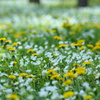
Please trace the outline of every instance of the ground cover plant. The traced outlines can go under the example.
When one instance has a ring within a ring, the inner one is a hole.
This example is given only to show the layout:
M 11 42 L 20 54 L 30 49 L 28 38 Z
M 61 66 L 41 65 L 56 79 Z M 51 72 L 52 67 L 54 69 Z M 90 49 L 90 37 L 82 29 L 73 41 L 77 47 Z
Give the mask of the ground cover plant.
M 64 8 L 60 9 L 60 8 L 39 7 L 34 5 L 18 4 L 17 6 L 13 5 L 8 6 L 4 5 L 0 5 L 0 100 L 99 100 L 100 96 L 100 38 L 100 12 L 99 14 L 100 9 L 99 7 L 91 8 L 77 9 L 69 8 L 71 9 Z

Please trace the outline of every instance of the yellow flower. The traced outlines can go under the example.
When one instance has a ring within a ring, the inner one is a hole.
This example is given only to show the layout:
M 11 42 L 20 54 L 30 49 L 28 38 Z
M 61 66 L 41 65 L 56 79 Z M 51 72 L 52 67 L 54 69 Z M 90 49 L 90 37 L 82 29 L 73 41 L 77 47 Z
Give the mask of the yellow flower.
M 64 98 L 69 98 L 73 96 L 74 96 L 74 92 L 72 91 L 67 91 L 69 92 L 65 92 L 63 95 Z
M 50 69 L 45 73 L 49 74 L 47 73 L 51 73 L 55 71 L 54 69 Z
M 57 53 L 53 53 L 54 56 L 58 54 Z
M 22 35 L 20 34 L 16 34 L 15 33 L 14 38 L 18 38 Z
M 5 41 L 7 39 L 5 38 L 0 38 L 0 41 Z
M 76 69 L 71 69 L 70 72 L 75 73 L 76 73 Z
M 50 30 L 48 29 L 44 30 L 47 32 L 50 32 Z
M 29 49 L 28 48 L 27 53 L 30 53 L 34 51 L 33 49 Z
M 80 45 L 84 42 L 86 41 L 83 39 L 77 41 Z
M 70 79 L 66 80 L 63 84 L 63 86 L 64 86 L 72 84 L 72 81 Z
M 23 77 L 27 75 L 26 73 L 22 73 L 19 75 L 19 77 Z
M 36 76 L 31 75 L 27 75 L 26 78 L 34 78 Z
M 60 47 L 54 47 L 54 49 L 58 49 Z
M 14 61 L 13 60 L 13 64 L 16 64 L 18 62 Z
M 55 33 L 56 33 L 56 30 L 53 30 L 50 32 Z
M 76 73 L 79 74 L 85 74 L 85 69 L 82 67 L 77 67 L 76 69 Z
M 73 66 L 78 66 L 79 64 L 78 63 L 74 63 Z
M 62 27 L 67 27 L 67 23 L 65 22 L 63 22 Z
M 64 77 L 76 78 L 78 76 L 74 74 L 75 73 L 69 72 L 65 74 L 64 73 Z
M 60 76 L 57 74 L 53 75 L 52 74 L 50 79 L 56 79 L 54 78 L 58 79 Z
M 0 25 L 0 28 L 3 29 L 4 29 L 5 26 L 4 25 Z
M 86 47 L 84 46 L 82 46 L 78 49 L 82 50 Z
M 1 48 L 4 48 L 6 46 L 2 45 Z
M 6 97 L 9 99 L 15 99 L 13 100 L 18 99 L 19 99 L 19 96 L 16 94 L 10 94 L 10 95 Z
M 23 42 L 27 40 L 25 37 L 24 39 L 22 39 Z
M 38 32 L 36 31 L 31 32 L 35 34 Z
M 91 48 L 93 48 L 93 45 L 91 44 L 86 45 Z
M 89 61 L 82 63 L 82 65 L 87 65 L 91 63 L 92 62 Z
M 22 31 L 18 33 L 21 34 L 21 35 L 25 33 L 26 32 Z
M 95 43 L 96 46 L 100 46 L 100 40 Z
M 66 19 L 69 23 L 70 19 L 70 18 L 66 18 Z
M 15 51 L 15 48 L 11 47 L 7 47 L 8 50 Z
M 78 43 L 75 43 L 71 44 L 71 45 L 76 47 L 81 45 Z
M 29 29 L 27 30 L 32 30 L 34 28 L 31 26 L 27 28 Z
M 17 46 L 18 44 L 19 43 L 15 42 L 11 45 L 13 46 Z
M 64 48 L 68 46 L 66 44 L 62 44 L 58 47 L 63 47 Z
M 84 97 L 85 100 L 89 100 L 93 98 L 91 95 L 88 95 Z
M 58 36 L 54 36 L 54 39 L 58 40 L 62 40 L 62 38 Z
M 67 28 L 69 28 L 73 25 L 66 22 L 63 22 L 62 27 Z
M 12 23 L 8 22 L 5 24 L 10 27 L 12 27 Z
M 31 55 L 35 56 L 40 55 L 38 53 L 34 53 Z
M 11 42 L 11 40 L 7 40 L 4 42 L 9 43 Z
M 96 50 L 100 49 L 100 45 L 99 47 L 98 45 L 94 47 L 93 50 Z
M 58 80 L 60 81 L 64 81 L 64 79 L 60 77 Z
M 9 75 L 8 77 L 12 79 L 15 79 L 17 77 L 14 75 Z
M 93 75 L 98 78 L 100 78 L 100 75 L 95 75 L 97 74 Z

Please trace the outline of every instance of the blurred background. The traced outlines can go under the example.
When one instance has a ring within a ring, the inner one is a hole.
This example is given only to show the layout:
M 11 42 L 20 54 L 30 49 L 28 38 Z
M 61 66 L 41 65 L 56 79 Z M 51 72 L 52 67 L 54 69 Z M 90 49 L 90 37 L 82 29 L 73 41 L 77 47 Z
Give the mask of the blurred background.
M 67 7 L 78 7 L 76 6 L 80 7 L 93 6 L 99 6 L 100 4 L 100 0 L 0 0 L 0 4 L 8 4 L 12 3 L 15 4 L 19 3 L 19 2 L 23 4 L 27 4 L 32 3 L 33 5 L 33 3 L 41 5 L 54 6 Z

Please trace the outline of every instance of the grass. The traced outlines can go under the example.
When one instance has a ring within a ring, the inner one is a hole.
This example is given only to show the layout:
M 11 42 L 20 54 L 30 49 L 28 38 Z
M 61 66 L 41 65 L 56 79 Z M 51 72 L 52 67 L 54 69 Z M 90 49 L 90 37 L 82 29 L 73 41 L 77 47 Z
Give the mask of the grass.
M 62 7 L 57 7 L 55 8 L 51 7 L 35 6 L 25 4 L 21 5 L 22 4 L 12 5 L 10 3 L 10 6 L 2 5 L 0 11 L 0 69 L 0 99 L 3 100 L 99 100 L 100 96 L 100 89 L 99 91 L 100 85 L 99 86 L 100 80 L 100 51 L 99 53 L 100 47 L 100 26 L 99 7 L 90 7 L 82 9 L 72 8 L 67 9 Z

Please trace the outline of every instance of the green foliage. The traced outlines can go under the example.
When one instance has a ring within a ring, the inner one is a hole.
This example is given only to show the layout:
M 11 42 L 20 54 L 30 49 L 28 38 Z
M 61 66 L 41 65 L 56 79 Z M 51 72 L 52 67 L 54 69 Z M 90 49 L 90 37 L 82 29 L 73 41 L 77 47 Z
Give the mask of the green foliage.
M 83 8 L 67 8 L 59 5 L 55 7 L 53 6 L 47 6 L 49 7 L 43 5 L 39 6 L 33 4 L 33 5 L 29 4 L 29 5 L 23 3 L 23 6 L 20 2 L 17 5 L 12 3 L 11 5 L 6 4 L 0 6 L 0 99 L 3 100 L 67 100 L 65 99 L 72 100 L 99 100 L 100 96 L 100 36 L 99 31 L 100 33 L 100 18 L 99 7 L 92 8 L 90 7 L 82 9 Z

